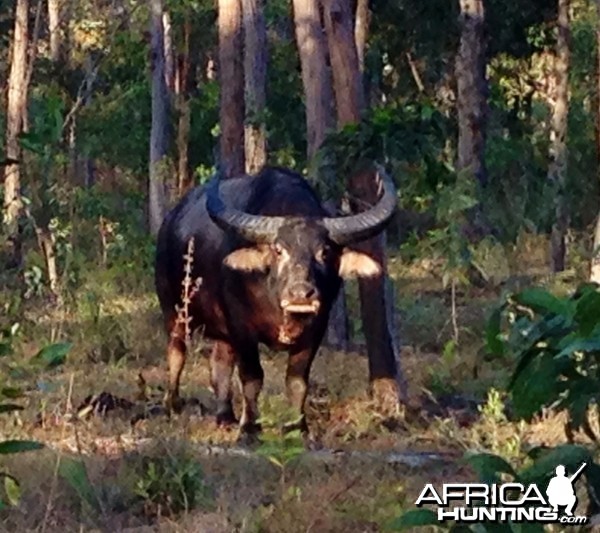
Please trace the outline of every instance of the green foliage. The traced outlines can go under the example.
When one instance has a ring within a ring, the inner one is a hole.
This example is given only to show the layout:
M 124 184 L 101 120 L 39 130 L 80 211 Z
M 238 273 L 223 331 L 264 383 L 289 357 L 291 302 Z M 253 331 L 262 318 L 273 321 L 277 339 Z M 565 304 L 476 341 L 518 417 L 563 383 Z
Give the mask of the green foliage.
M 488 349 L 496 354 L 514 357 L 516 365 L 510 384 L 514 410 L 517 416 L 529 419 L 543 408 L 552 406 L 559 410 L 567 411 L 572 426 L 577 429 L 584 424 L 589 406 L 597 402 L 600 378 L 600 293 L 595 285 L 584 284 L 571 296 L 559 297 L 542 288 L 531 288 L 508 298 L 502 308 L 494 313 L 488 325 Z M 500 318 L 500 314 L 505 317 L 506 328 Z
M 13 401 L 25 397 L 25 390 L 15 384 L 41 370 L 53 368 L 63 364 L 71 347 L 70 343 L 59 343 L 49 345 L 41 349 L 35 357 L 25 364 L 18 364 L 12 360 L 16 342 L 20 327 L 17 322 L 0 329 L 0 381 L 0 414 L 9 414 L 23 409 L 22 405 Z M 0 455 L 14 454 L 38 450 L 45 446 L 41 443 L 36 441 L 16 439 L 5 439 L 0 442 Z M 4 478 L 4 496 L 0 496 L 0 509 L 6 505 L 5 500 L 11 505 L 17 505 L 20 498 L 20 489 L 18 481 L 15 477 L 5 473 L 0 473 L 0 477 Z
M 137 473 L 137 479 L 134 491 L 139 501 L 143 504 L 145 512 L 150 515 L 172 515 L 198 507 L 208 507 L 210 503 L 210 497 L 201 466 L 192 458 L 185 455 L 174 455 L 168 454 L 164 457 L 148 458 L 143 458 Z
M 283 471 L 290 464 L 297 459 L 305 452 L 305 448 L 301 433 L 298 429 L 286 433 L 281 437 L 277 435 L 267 433 L 260 436 L 260 446 L 256 449 L 256 453 L 266 458 Z
M 95 492 L 93 485 L 90 481 L 85 463 L 75 459 L 65 458 L 61 460 L 59 468 L 59 474 L 70 486 L 76 493 L 81 503 L 91 509 L 98 511 L 100 510 L 100 504 Z

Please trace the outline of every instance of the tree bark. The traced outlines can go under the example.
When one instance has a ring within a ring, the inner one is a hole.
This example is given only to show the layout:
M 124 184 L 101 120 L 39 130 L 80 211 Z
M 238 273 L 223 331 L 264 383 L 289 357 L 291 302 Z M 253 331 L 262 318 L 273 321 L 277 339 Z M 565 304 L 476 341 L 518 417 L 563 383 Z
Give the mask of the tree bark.
M 61 61 L 62 47 L 61 12 L 61 0 L 48 0 L 48 15 L 49 33 L 50 55 L 52 62 L 56 64 Z
M 566 198 L 567 148 L 566 139 L 567 134 L 568 102 L 568 76 L 570 57 L 569 0 L 558 0 L 558 30 L 554 63 L 555 95 L 551 121 L 548 178 L 555 190 L 555 218 L 551 234 L 551 267 L 553 272 L 563 271 L 565 267 L 566 245 L 565 239 L 569 221 L 569 216 Z
M 483 0 L 459 0 L 461 33 L 459 49 L 455 60 L 455 72 L 457 87 L 458 140 L 456 169 L 461 179 L 472 179 L 477 183 L 479 196 L 483 196 L 488 180 L 487 170 L 485 164 L 485 152 L 487 117 L 488 113 L 487 105 L 488 87 L 487 89 L 484 29 L 484 9 Z M 465 213 L 467 219 L 463 225 L 463 231 L 467 239 L 475 241 L 490 233 L 491 229 L 485 220 L 479 204 Z
M 318 0 L 293 0 L 295 31 L 301 66 L 302 78 L 305 97 L 307 137 L 307 153 L 309 161 L 313 158 L 323 142 L 327 131 L 332 128 L 334 123 L 332 90 L 330 73 L 327 67 L 327 54 L 320 16 Z
M 191 56 L 191 24 L 187 14 L 184 24 L 183 47 L 177 61 L 175 84 L 175 101 L 177 106 L 178 116 L 177 142 L 178 162 L 178 181 L 177 186 L 179 198 L 183 195 L 191 184 L 189 162 L 189 137 L 191 125 L 191 114 L 190 95 L 194 87 L 196 61 L 199 55 L 196 53 Z M 196 60 L 192 61 L 193 56 Z
M 355 22 L 354 35 L 357 54 L 360 73 L 364 73 L 364 62 L 366 46 L 367 41 L 370 15 L 369 8 L 369 0 L 357 0 Z
M 220 98 L 220 165 L 223 177 L 233 177 L 243 174 L 245 169 L 244 130 L 244 75 L 242 57 L 242 10 L 240 0 L 218 0 L 219 64 Z
M 395 340 L 395 327 L 389 310 L 393 307 L 389 301 L 392 291 L 386 295 L 385 250 L 385 233 L 360 244 L 357 248 L 373 257 L 382 265 L 384 272 L 381 276 L 370 279 L 359 279 L 362 323 L 366 339 L 369 362 L 369 369 L 372 391 L 379 402 L 393 407 L 397 406 L 400 380 L 398 363 L 398 352 Z M 352 24 L 352 16 L 348 0 L 323 0 L 324 17 L 331 61 L 338 121 L 339 126 L 360 122 L 364 105 L 364 97 Z M 348 189 L 354 199 L 353 204 L 354 210 L 359 211 L 378 202 L 378 192 L 373 168 L 369 167 L 358 172 L 349 180 Z
M 250 174 L 257 174 L 267 162 L 266 131 L 264 116 L 266 105 L 266 80 L 267 56 L 266 27 L 263 12 L 263 0 L 241 0 L 243 9 L 244 57 L 245 99 L 245 144 L 246 172 Z
M 149 207 L 148 211 L 149 229 L 152 235 L 157 234 L 165 214 L 166 207 L 165 188 L 165 178 L 166 174 L 165 161 L 168 149 L 168 93 L 165 78 L 165 65 L 163 19 L 163 9 L 162 0 L 151 0 L 151 61 L 152 83 L 152 116 L 149 165 Z
M 595 129 L 597 160 L 597 168 L 598 178 L 600 182 L 600 0 L 596 0 L 596 51 L 597 55 L 596 60 L 596 112 Z M 590 269 L 590 281 L 600 284 L 600 212 L 596 221 L 593 243 L 593 246 Z
M 482 187 L 487 184 L 487 174 L 484 157 L 486 134 L 487 104 L 487 91 L 484 34 L 484 11 L 483 0 L 460 0 L 460 9 L 461 33 L 459 50 L 456 61 L 457 99 L 459 133 L 458 138 L 458 152 L 457 171 L 469 171 Z
M 27 106 L 27 82 L 28 15 L 29 5 L 28 0 L 16 0 L 15 21 L 12 48 L 11 65 L 8 84 L 8 93 L 6 119 L 6 143 L 5 156 L 8 161 L 20 161 L 21 152 L 18 139 L 22 129 Z M 20 190 L 21 183 L 19 163 L 9 163 L 4 168 L 4 203 L 3 210 L 5 229 L 8 238 L 10 267 L 20 265 L 22 260 L 19 220 L 22 214 L 23 206 Z
M 171 18 L 169 12 L 165 10 L 162 15 L 163 31 L 164 36 L 163 40 L 164 44 L 165 70 L 165 83 L 170 93 L 174 91 L 175 77 L 174 54 Z

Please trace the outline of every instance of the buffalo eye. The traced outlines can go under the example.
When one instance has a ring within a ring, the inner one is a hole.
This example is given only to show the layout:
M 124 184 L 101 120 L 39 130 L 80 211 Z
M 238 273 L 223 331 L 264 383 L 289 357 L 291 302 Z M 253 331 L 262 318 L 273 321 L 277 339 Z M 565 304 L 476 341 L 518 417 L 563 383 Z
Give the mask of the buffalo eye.
M 276 254 L 280 256 L 283 252 L 283 248 L 280 244 L 276 243 L 275 243 L 273 247 L 274 250 Z

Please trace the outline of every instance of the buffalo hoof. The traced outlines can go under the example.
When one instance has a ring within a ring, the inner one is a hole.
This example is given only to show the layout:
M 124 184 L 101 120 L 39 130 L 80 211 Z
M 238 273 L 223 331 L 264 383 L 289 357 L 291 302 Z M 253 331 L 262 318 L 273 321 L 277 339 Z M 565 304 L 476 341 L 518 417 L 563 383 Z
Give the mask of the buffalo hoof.
M 216 420 L 217 426 L 222 427 L 230 427 L 238 424 L 238 421 L 235 416 L 232 410 L 229 410 L 217 413 Z
M 177 395 L 172 395 L 168 393 L 167 394 L 164 400 L 164 406 L 167 414 L 178 414 L 182 412 L 185 403 L 183 399 Z
M 237 441 L 238 444 L 245 447 L 252 447 L 256 446 L 260 444 L 260 440 L 259 436 L 261 431 L 261 426 L 258 424 L 245 424 L 240 427 L 240 432 Z

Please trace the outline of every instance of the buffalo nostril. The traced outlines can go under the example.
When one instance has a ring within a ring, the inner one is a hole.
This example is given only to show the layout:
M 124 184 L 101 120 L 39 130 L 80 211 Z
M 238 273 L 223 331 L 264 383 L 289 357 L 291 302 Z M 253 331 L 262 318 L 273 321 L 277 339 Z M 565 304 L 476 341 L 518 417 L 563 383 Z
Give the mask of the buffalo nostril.
M 316 291 L 315 288 L 311 287 L 305 291 L 305 293 L 304 298 L 308 300 L 309 299 L 316 295 Z

